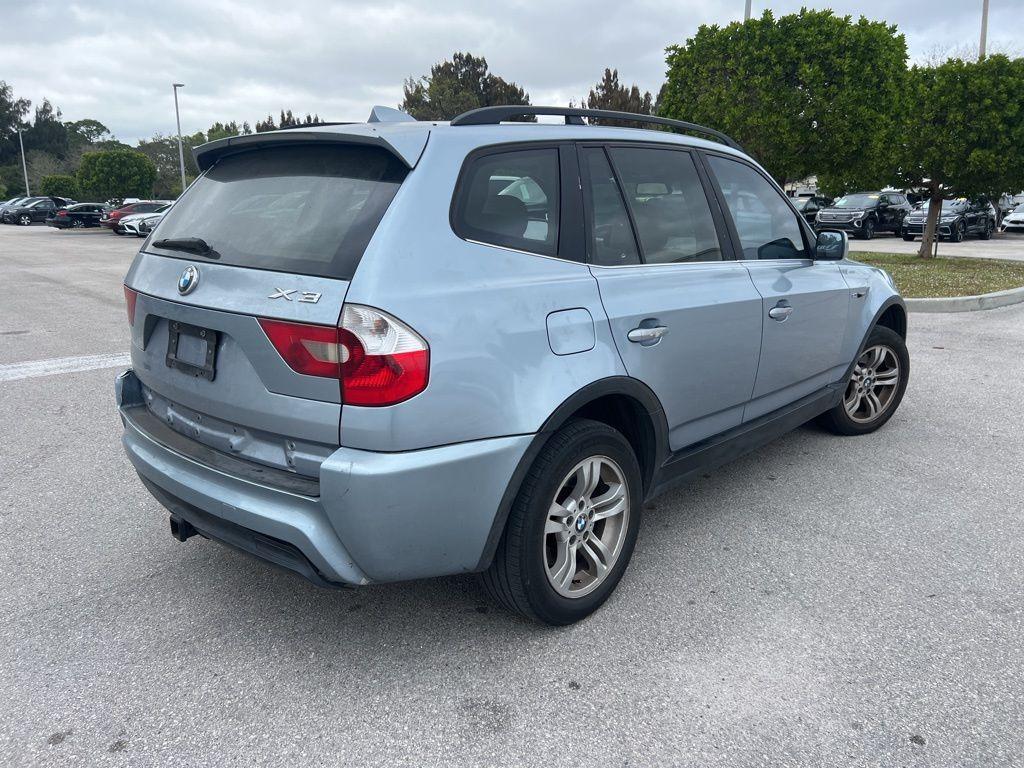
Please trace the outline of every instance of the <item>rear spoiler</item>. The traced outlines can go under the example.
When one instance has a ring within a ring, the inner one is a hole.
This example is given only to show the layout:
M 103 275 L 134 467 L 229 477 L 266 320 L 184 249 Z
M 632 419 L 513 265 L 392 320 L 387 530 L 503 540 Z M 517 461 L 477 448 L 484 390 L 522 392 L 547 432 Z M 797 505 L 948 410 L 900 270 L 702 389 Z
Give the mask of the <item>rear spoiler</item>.
M 331 143 L 356 144 L 380 147 L 390 152 L 411 169 L 415 166 L 427 142 L 429 131 L 422 124 L 410 123 L 381 123 L 387 130 L 381 131 L 377 125 L 356 123 L 358 124 L 340 124 L 333 130 L 324 126 L 315 126 L 242 135 L 216 140 L 196 147 L 192 150 L 194 158 L 200 171 L 206 171 L 223 157 L 238 152 L 266 146 L 277 146 L 312 143 Z

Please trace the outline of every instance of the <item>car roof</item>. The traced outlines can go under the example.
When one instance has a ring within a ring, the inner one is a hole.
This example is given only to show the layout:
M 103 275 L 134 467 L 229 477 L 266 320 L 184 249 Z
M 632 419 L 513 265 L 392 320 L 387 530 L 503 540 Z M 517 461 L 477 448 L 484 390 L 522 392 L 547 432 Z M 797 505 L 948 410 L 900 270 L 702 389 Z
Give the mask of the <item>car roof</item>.
M 206 170 L 221 157 L 246 148 L 305 140 L 320 142 L 349 142 L 383 147 L 396 155 L 410 168 L 416 167 L 428 141 L 460 146 L 468 152 L 476 148 L 504 143 L 556 141 L 640 141 L 703 148 L 747 158 L 744 153 L 725 144 L 685 134 L 656 130 L 605 125 L 550 123 L 504 122 L 493 124 L 454 125 L 448 121 L 420 121 L 402 120 L 310 126 L 230 137 L 205 144 L 193 150 L 199 169 Z

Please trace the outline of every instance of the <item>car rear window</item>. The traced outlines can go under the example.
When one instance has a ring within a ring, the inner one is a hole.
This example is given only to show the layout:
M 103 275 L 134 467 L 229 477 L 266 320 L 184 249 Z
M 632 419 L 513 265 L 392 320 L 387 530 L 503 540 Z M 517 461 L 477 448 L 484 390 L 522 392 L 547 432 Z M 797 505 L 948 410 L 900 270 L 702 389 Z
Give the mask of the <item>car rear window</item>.
M 257 149 L 225 157 L 198 179 L 165 215 L 148 247 L 156 252 L 178 258 L 195 258 L 187 252 L 158 249 L 152 244 L 164 239 L 199 238 L 219 254 L 218 263 L 350 280 L 364 250 L 408 171 L 393 154 L 376 147 L 316 144 Z

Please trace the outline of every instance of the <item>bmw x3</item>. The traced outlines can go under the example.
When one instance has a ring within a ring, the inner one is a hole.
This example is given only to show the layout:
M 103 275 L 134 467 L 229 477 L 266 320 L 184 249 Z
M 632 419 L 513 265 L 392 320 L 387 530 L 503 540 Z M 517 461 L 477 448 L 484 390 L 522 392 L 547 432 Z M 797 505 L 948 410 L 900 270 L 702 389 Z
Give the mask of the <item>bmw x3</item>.
M 840 435 L 862 435 L 880 428 L 898 408 L 909 377 L 905 306 L 886 272 L 850 260 L 844 232 L 813 230 L 763 168 L 725 134 L 692 123 L 605 111 L 536 107 L 487 107 L 444 122 L 418 122 L 393 109 L 375 108 L 368 123 L 304 128 L 219 139 L 194 150 L 201 174 L 146 239 L 124 279 L 133 366 L 116 380 L 125 451 L 146 487 L 169 512 L 171 533 L 182 542 L 197 535 L 235 547 L 323 586 L 350 586 L 476 572 L 497 603 L 546 624 L 568 624 L 596 611 L 619 583 L 634 551 L 645 501 L 814 419 Z M 679 132 L 587 124 L 595 117 L 653 123 Z M 565 123 L 507 122 L 533 114 L 562 117 Z

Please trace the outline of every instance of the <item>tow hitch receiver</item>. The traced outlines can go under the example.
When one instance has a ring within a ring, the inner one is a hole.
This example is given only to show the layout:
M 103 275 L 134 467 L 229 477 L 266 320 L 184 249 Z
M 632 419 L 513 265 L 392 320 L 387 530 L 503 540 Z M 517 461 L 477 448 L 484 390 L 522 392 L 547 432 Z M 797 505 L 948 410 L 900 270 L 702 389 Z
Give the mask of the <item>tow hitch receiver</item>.
M 199 533 L 188 521 L 177 518 L 172 515 L 169 519 L 171 532 L 172 536 L 180 542 L 184 542 L 189 538 Z

